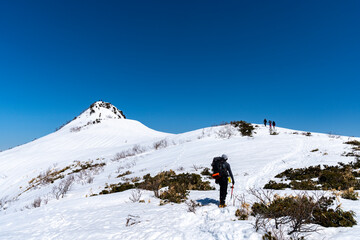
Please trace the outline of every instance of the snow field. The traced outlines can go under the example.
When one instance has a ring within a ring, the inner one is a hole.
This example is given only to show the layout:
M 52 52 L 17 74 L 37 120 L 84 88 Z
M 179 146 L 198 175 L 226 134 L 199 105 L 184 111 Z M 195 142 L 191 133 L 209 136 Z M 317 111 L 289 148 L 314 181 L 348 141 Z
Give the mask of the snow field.
M 235 178 L 234 194 L 243 194 L 248 195 L 247 190 L 252 187 L 260 188 L 276 175 L 288 168 L 295 168 L 321 164 L 335 165 L 338 161 L 345 162 L 353 161 L 354 157 L 343 157 L 341 153 L 351 151 L 351 147 L 343 143 L 349 139 L 347 137 L 331 138 L 327 135 L 314 133 L 309 137 L 300 134 L 293 134 L 294 130 L 277 128 L 278 135 L 270 135 L 268 129 L 262 126 L 257 128 L 253 137 L 242 137 L 237 134 L 228 139 L 219 138 L 219 131 L 224 130 L 225 126 L 213 127 L 176 135 L 157 132 L 148 128 L 136 121 L 124 119 L 105 119 L 100 123 L 86 126 L 77 132 L 70 132 L 71 127 L 86 124 L 89 112 L 84 111 L 85 115 L 56 132 L 28 144 L 0 153 L 0 199 L 8 195 L 11 199 L 21 193 L 31 179 L 55 164 L 60 169 L 71 164 L 76 160 L 83 162 L 90 160 L 107 163 L 98 174 L 94 174 L 92 183 L 75 182 L 69 193 L 63 198 L 59 200 L 50 197 L 48 203 L 38 208 L 25 209 L 37 197 L 43 198 L 51 193 L 52 184 L 27 191 L 0 213 L 0 239 L 208 239 L 261 239 L 261 234 L 254 231 L 251 218 L 246 221 L 238 221 L 235 216 L 236 206 L 232 206 L 229 193 L 227 199 L 228 208 L 222 209 L 217 208 L 219 195 L 218 186 L 210 180 L 217 190 L 211 191 L 191 191 L 189 198 L 202 204 L 195 213 L 189 212 L 186 203 L 159 205 L 160 200 L 155 198 L 151 191 L 142 191 L 141 199 L 146 203 L 133 203 L 129 198 L 134 190 L 130 190 L 114 194 L 86 197 L 104 189 L 105 184 L 117 183 L 122 180 L 115 177 L 127 171 L 133 172 L 126 178 L 141 177 L 149 173 L 153 176 L 162 171 L 174 170 L 178 173 L 185 172 L 199 172 L 205 167 L 210 167 L 213 157 L 226 153 Z M 360 229 L 357 224 L 354 228 L 328 228 L 321 231 L 321 235 L 313 234 L 307 239 L 359 239 Z M 114 161 L 116 154 L 132 149 L 136 144 L 143 148 L 144 152 Z M 357 214 L 356 220 L 360 221 L 360 208 L 357 203 L 349 200 L 342 200 L 344 210 L 354 210 Z M 155 150 L 152 144 L 165 138 L 167 142 L 167 147 Z M 290 193 L 295 191 L 287 190 L 279 193 Z M 314 153 L 310 151 L 314 149 L 320 149 Z M 59 184 L 59 179 L 53 183 Z

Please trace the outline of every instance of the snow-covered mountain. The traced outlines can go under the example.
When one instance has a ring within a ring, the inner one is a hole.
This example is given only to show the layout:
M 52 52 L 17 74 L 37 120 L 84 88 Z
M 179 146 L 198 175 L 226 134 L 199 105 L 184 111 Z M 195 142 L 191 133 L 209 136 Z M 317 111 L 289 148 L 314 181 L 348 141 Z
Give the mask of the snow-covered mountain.
M 350 146 L 345 144 L 349 137 L 312 133 L 310 138 L 299 131 L 281 128 L 277 128 L 278 135 L 270 135 L 267 126 L 253 124 L 256 128 L 253 137 L 243 137 L 229 125 L 205 128 L 181 134 L 171 134 L 155 131 L 134 120 L 126 119 L 124 114 L 110 103 L 96 102 L 72 121 L 57 131 L 44 137 L 24 145 L 0 153 L 0 239 L 208 239 L 261 239 L 262 234 L 255 232 L 252 224 L 254 219 L 243 221 L 236 220 L 235 213 L 237 207 L 230 205 L 224 209 L 219 209 L 216 204 L 219 193 L 218 189 L 211 191 L 191 191 L 189 198 L 204 204 L 194 213 L 187 211 L 188 207 L 185 203 L 159 206 L 160 199 L 154 197 L 154 192 L 142 190 L 142 203 L 130 201 L 134 189 L 107 195 L 90 196 L 103 190 L 106 185 L 117 183 L 122 179 L 117 177 L 126 172 L 128 178 L 142 177 L 148 173 L 154 175 L 162 171 L 171 169 L 179 173 L 186 172 L 199 173 L 203 167 L 209 167 L 213 157 L 227 153 L 236 181 L 234 193 L 241 194 L 251 187 L 262 187 L 277 174 L 286 169 L 321 164 L 333 164 L 353 161 L 355 157 L 347 157 L 342 153 L 350 151 Z M 356 239 L 360 234 L 360 227 L 357 225 L 351 228 L 329 228 L 321 230 L 321 234 L 311 234 L 308 239 Z M 64 179 L 74 176 L 74 185 L 64 197 L 56 197 L 55 191 Z M 353 210 L 357 215 L 356 220 L 360 222 L 360 207 L 356 202 L 344 199 L 341 204 L 345 210 Z M 40 178 L 47 174 L 54 177 L 49 179 Z M 90 166 L 91 171 L 83 170 Z M 212 186 L 218 187 L 212 180 Z M 56 178 L 62 174 L 64 178 Z M 227 201 L 231 203 L 229 194 Z

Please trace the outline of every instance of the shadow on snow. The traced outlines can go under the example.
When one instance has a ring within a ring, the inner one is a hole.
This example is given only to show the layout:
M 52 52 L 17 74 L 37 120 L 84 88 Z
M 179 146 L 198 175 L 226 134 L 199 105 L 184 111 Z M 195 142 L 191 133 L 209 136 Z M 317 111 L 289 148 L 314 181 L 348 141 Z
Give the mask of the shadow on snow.
M 204 199 L 195 200 L 197 201 L 197 202 L 204 206 L 206 205 L 213 204 L 219 205 L 219 201 L 214 199 L 206 198 Z

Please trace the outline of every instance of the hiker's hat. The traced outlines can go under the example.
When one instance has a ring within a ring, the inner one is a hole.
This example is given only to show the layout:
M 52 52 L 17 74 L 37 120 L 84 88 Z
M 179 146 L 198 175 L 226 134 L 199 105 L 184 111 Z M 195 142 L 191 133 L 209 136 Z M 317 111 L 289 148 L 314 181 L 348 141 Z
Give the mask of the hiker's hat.
M 228 160 L 228 156 L 225 154 L 224 153 L 221 157 L 225 160 Z

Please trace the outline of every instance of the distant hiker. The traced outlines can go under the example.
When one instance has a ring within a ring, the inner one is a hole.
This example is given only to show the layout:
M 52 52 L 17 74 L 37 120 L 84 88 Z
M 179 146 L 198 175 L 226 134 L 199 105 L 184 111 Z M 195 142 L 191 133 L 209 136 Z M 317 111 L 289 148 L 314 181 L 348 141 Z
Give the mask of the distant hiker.
M 275 124 L 276 126 L 275 121 L 272 122 L 273 126 L 273 129 L 275 129 Z
M 271 130 L 272 125 L 272 121 L 270 119 L 269 122 L 269 126 Z
M 266 128 L 267 121 L 268 120 L 264 119 L 264 125 Z
M 226 206 L 225 201 L 227 193 L 227 188 L 229 180 L 229 176 L 231 177 L 232 183 L 232 187 L 233 189 L 235 183 L 234 179 L 229 163 L 226 162 L 228 158 L 224 153 L 221 157 L 216 157 L 213 159 L 212 166 L 213 173 L 212 177 L 214 178 L 216 183 L 220 185 L 220 202 L 219 207 L 222 208 Z

